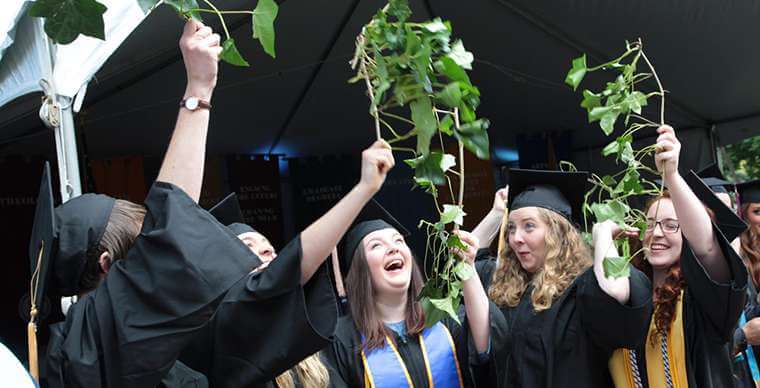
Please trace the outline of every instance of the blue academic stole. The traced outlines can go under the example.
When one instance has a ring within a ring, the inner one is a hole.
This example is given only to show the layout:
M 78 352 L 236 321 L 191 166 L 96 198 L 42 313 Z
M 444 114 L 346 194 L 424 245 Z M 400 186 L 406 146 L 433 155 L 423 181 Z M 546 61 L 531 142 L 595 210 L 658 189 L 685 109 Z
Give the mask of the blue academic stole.
M 758 370 L 758 366 L 755 355 L 751 344 L 747 344 L 746 349 L 743 353 L 746 357 L 746 361 L 750 370 L 751 376 L 756 385 L 757 384 L 760 383 L 760 370 Z M 747 321 L 745 313 L 742 313 L 740 318 L 739 327 L 743 327 Z
M 418 337 L 424 360 L 430 388 L 463 388 L 461 372 L 456 355 L 456 347 L 449 331 L 442 323 L 438 322 L 431 327 L 424 330 Z M 384 347 L 367 352 L 363 350 L 361 354 L 365 372 L 365 388 L 397 388 L 401 387 L 414 388 L 410 375 L 396 347 L 390 338 L 386 336 L 386 342 Z

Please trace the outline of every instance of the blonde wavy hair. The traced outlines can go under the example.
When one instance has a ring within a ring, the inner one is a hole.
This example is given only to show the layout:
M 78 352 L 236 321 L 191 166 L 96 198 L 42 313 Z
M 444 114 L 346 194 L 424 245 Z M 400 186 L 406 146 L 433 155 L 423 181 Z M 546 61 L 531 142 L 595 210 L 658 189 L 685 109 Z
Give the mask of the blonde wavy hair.
M 499 254 L 499 263 L 492 280 L 488 293 L 491 300 L 498 305 L 503 306 L 516 307 L 519 303 L 529 284 L 534 285 L 531 300 L 535 311 L 541 311 L 549 309 L 553 303 L 580 274 L 590 267 L 593 263 L 589 247 L 584 241 L 577 228 L 562 216 L 552 211 L 541 208 L 537 208 L 540 220 L 548 227 L 545 235 L 546 251 L 546 257 L 543 267 L 533 275 L 523 269 L 515 253 L 508 244 L 509 233 L 503 233 Z M 502 228 L 507 231 L 508 220 L 506 216 Z
M 293 370 L 297 374 L 300 385 L 306 388 L 324 388 L 328 387 L 329 381 L 329 375 L 327 369 L 320 359 L 318 353 L 316 353 L 305 359 L 291 369 L 278 376 L 275 380 L 276 384 L 279 388 L 295 388 L 295 384 L 293 376 Z

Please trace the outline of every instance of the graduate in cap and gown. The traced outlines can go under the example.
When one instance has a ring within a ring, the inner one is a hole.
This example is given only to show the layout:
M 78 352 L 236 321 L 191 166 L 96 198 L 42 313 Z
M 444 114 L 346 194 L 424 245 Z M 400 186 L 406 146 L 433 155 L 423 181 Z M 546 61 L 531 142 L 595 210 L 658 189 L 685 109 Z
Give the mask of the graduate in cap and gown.
M 760 365 L 757 360 L 760 355 L 760 303 L 757 290 L 760 285 L 760 180 L 754 180 L 737 185 L 739 208 L 739 214 L 749 227 L 739 236 L 739 252 L 749 272 L 749 277 L 747 297 L 744 314 L 734 335 L 734 351 L 742 367 L 736 371 L 744 385 L 737 385 L 754 387 L 760 384 Z
M 604 276 L 602 264 L 605 256 L 617 256 L 613 236 L 631 234 L 611 222 L 595 225 L 593 232 L 595 251 L 593 257 L 577 226 L 583 224 L 582 209 L 588 173 L 511 169 L 510 174 L 507 209 L 500 238 L 498 259 L 479 260 L 477 269 L 484 283 L 488 284 L 488 296 L 499 308 L 491 317 L 492 358 L 490 376 L 493 387 L 609 387 L 612 383 L 606 362 L 616 347 L 635 345 L 645 333 L 651 311 L 651 286 L 647 278 L 639 271 L 631 270 L 630 277 L 612 279 Z
M 615 379 L 615 387 L 729 387 L 734 385 L 729 345 L 744 305 L 747 281 L 746 269 L 729 241 L 744 229 L 744 225 L 727 206 L 716 197 L 708 186 L 692 173 L 683 178 L 678 171 L 680 144 L 672 127 L 663 126 L 658 129 L 657 149 L 655 159 L 658 171 L 664 176 L 665 192 L 649 201 L 644 210 L 647 217 L 647 228 L 643 242 L 645 249 L 643 256 L 634 259 L 633 263 L 652 279 L 654 308 L 649 329 L 638 347 L 617 350 L 610 360 L 610 369 Z
M 298 378 L 299 367 L 294 374 L 287 371 L 306 359 L 299 383 L 303 385 L 309 372 L 315 372 L 321 376 L 309 381 L 317 384 L 326 377 L 327 371 L 314 353 L 327 346 L 333 338 L 338 312 L 328 268 L 323 263 L 363 207 L 381 187 L 387 173 L 395 165 L 389 144 L 380 140 L 362 153 L 361 181 L 330 210 L 307 228 L 277 254 L 265 237 L 243 222 L 237 201 L 226 201 L 212 211 L 223 222 L 230 222 L 229 229 L 241 240 L 240 244 L 260 256 L 263 265 L 249 270 L 253 272 L 228 292 L 207 329 L 183 354 L 183 359 L 190 365 L 203 371 L 215 387 L 266 386 L 281 383 L 280 388 Z M 233 211 L 225 210 L 231 203 Z M 271 382 L 284 373 L 275 383 Z
M 376 202 L 372 201 L 361 213 L 356 224 L 345 236 L 341 267 L 346 271 L 346 288 L 350 314 L 339 319 L 335 341 L 330 348 L 325 350 L 325 359 L 333 374 L 332 385 L 336 387 L 392 388 L 401 387 L 475 387 L 471 365 L 480 363 L 477 356 L 488 358 L 490 343 L 490 331 L 488 318 L 489 304 L 484 290 L 476 275 L 465 281 L 463 289 L 466 317 L 462 326 L 448 317 L 426 329 L 421 303 L 417 299 L 424 285 L 421 270 L 405 240 L 409 233 L 398 221 Z M 466 232 L 456 231 L 460 238 L 468 247 L 466 251 L 456 253 L 471 266 L 478 246 L 477 238 Z
M 202 23 L 189 19 L 185 25 L 180 44 L 188 79 L 183 101 L 201 100 L 205 103 L 186 103 L 180 108 L 175 128 L 156 181 L 148 193 L 144 207 L 103 195 L 87 194 L 72 199 L 56 208 L 53 215 L 49 179 L 42 184 L 47 200 L 38 202 L 32 245 L 32 308 L 44 298 L 44 293 L 78 297 L 78 301 L 69 308 L 64 322 L 52 325 L 46 360 L 47 368 L 46 382 L 48 387 L 146 387 L 205 386 L 205 378 L 176 361 L 182 349 L 209 320 L 227 291 L 252 268 L 259 265 L 259 260 L 228 230 L 197 204 L 201 189 L 211 98 L 216 81 L 218 61 L 221 52 L 220 37 Z M 53 233 L 46 236 L 37 234 L 44 229 Z

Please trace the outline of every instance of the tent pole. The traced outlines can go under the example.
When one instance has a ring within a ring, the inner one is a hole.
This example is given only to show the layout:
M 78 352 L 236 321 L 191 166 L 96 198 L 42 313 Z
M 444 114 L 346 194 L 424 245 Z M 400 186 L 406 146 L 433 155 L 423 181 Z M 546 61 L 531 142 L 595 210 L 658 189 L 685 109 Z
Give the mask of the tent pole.
M 79 167 L 72 108 L 72 98 L 58 95 L 57 98 L 61 107 L 60 116 L 60 122 L 59 126 L 55 128 L 55 136 L 57 152 L 61 197 L 63 202 L 82 194 Z

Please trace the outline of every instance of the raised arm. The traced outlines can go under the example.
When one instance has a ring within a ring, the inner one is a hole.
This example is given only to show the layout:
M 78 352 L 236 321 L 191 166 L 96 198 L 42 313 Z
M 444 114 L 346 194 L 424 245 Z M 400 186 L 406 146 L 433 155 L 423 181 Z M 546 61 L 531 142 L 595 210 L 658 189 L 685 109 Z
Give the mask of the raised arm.
M 158 175 L 157 181 L 167 182 L 178 186 L 197 202 L 200 196 L 203 174 L 208 126 L 210 113 L 209 109 L 201 107 L 194 110 L 182 107 L 179 111 L 174 131 Z M 182 100 L 193 97 L 206 102 L 210 102 L 217 79 L 219 56 L 222 50 L 219 35 L 214 33 L 210 28 L 193 19 L 188 19 L 179 43 L 185 65 L 187 77 L 187 85 Z
M 605 277 L 603 266 L 603 262 L 606 257 L 613 257 L 620 256 L 614 243 L 614 237 L 623 235 L 628 236 L 634 236 L 638 234 L 636 231 L 623 232 L 614 222 L 608 220 L 594 225 L 592 231 L 594 250 L 594 273 L 600 288 L 607 294 L 615 299 L 622 304 L 628 303 L 630 296 L 630 281 L 628 277 L 612 278 Z
M 478 248 L 488 248 L 497 234 L 506 210 L 506 203 L 508 199 L 508 185 L 495 193 L 494 200 L 492 208 L 473 230 L 472 234 L 479 239 L 479 244 Z
M 463 282 L 463 294 L 466 312 L 472 338 L 476 349 L 478 353 L 484 353 L 488 351 L 490 335 L 489 306 L 489 301 L 479 277 L 475 273 L 475 269 L 474 262 L 479 244 L 478 238 L 473 234 L 462 231 L 454 231 L 468 247 L 466 251 L 459 252 L 459 256 L 469 265 L 472 267 L 473 275 Z
M 301 235 L 303 255 L 301 267 L 302 273 L 302 284 L 306 283 L 327 257 L 364 206 L 381 187 L 384 182 L 387 173 L 395 164 L 390 145 L 382 140 L 378 140 L 369 148 L 363 151 L 362 156 L 361 178 L 359 183 L 342 199 L 324 215 L 304 230 Z
M 730 281 L 730 270 L 714 234 L 711 219 L 703 204 L 691 190 L 678 171 L 679 157 L 681 146 L 672 127 L 666 125 L 658 128 L 657 151 L 655 159 L 658 170 L 664 177 L 665 184 L 668 189 L 682 231 L 695 255 L 712 279 L 718 282 L 724 283 Z

